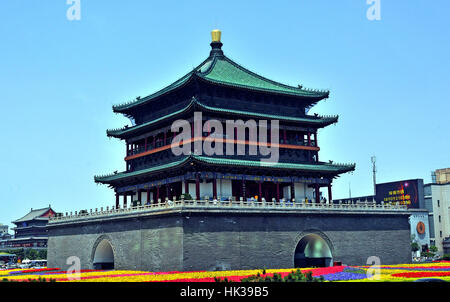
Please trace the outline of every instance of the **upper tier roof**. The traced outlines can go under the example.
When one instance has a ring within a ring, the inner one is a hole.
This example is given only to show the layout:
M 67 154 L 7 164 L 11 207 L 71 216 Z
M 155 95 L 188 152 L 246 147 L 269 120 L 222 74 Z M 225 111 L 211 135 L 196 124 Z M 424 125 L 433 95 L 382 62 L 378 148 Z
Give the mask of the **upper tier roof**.
M 122 113 L 137 106 L 144 104 L 156 98 L 172 91 L 182 86 L 195 79 L 198 79 L 210 83 L 227 87 L 244 89 L 272 94 L 283 95 L 308 99 L 310 103 L 314 103 L 329 96 L 329 91 L 312 90 L 291 86 L 276 82 L 261 76 L 241 66 L 224 55 L 221 49 L 222 43 L 214 41 L 211 45 L 213 48 L 209 57 L 202 63 L 187 74 L 170 85 L 159 91 L 146 97 L 137 99 L 127 103 L 113 106 L 114 112 Z

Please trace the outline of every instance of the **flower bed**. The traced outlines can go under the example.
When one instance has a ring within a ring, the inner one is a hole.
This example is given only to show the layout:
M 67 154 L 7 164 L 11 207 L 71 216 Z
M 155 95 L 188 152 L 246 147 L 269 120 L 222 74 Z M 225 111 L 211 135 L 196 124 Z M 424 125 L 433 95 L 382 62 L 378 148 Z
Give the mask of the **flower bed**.
M 214 282 L 218 279 L 223 281 L 225 278 L 230 282 L 241 282 L 242 279 L 257 275 L 274 277 L 275 272 L 283 278 L 296 269 L 278 269 L 262 270 L 221 271 L 209 272 L 204 271 L 188 272 L 155 272 L 133 271 L 114 271 L 84 270 L 80 271 L 79 280 L 71 280 L 77 275 L 68 275 L 64 270 L 47 268 L 49 269 L 32 269 L 28 270 L 20 269 L 0 271 L 0 279 L 7 279 L 13 281 L 26 282 L 30 280 L 37 280 L 40 278 L 53 279 L 59 282 L 71 282 L 75 281 L 82 282 Z M 423 278 L 438 278 L 443 280 L 450 281 L 450 261 L 438 262 L 415 264 L 406 264 L 379 266 L 379 274 L 375 276 L 368 276 L 368 271 L 373 268 L 367 266 L 355 267 L 345 266 L 321 268 L 306 268 L 301 270 L 304 274 L 311 272 L 313 277 L 318 277 L 322 276 L 325 281 L 336 282 L 408 282 Z

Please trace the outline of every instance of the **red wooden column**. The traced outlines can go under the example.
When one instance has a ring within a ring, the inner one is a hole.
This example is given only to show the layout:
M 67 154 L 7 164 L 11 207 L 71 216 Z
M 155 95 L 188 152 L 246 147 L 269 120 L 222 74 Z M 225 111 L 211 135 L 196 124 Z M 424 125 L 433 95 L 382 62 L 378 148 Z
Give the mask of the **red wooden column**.
M 328 187 L 328 193 L 329 201 L 331 204 L 333 200 L 332 197 L 332 184 L 329 184 Z
M 189 194 L 189 184 L 188 180 L 186 180 L 184 181 L 185 189 L 185 194 Z
M 311 136 L 311 132 L 308 132 L 307 135 L 308 142 L 308 146 L 311 146 L 312 145 Z M 307 151 L 308 153 L 308 158 L 309 162 L 312 162 L 313 156 L 312 151 Z
M 156 201 L 154 202 L 159 203 L 160 193 L 160 186 L 157 186 L 157 195 L 156 193 L 157 197 L 156 195 Z
M 242 196 L 244 201 L 246 201 L 247 200 L 246 195 L 247 195 L 246 192 L 246 182 L 244 178 L 242 181 Z
M 315 134 L 315 146 L 318 147 L 318 135 L 316 131 Z M 317 150 L 316 155 L 316 161 L 319 162 L 319 153 Z
M 316 199 L 316 203 L 320 203 L 320 192 L 319 185 L 317 184 L 315 184 L 315 191 Z
M 295 198 L 296 193 L 295 190 L 295 184 L 293 181 L 291 184 L 291 202 L 293 198 L 294 200 Z
M 259 200 L 257 201 L 262 201 L 262 182 L 259 182 Z
M 119 193 L 116 192 L 116 209 L 120 208 L 120 197 Z
M 217 180 L 215 176 L 212 183 L 213 187 L 213 198 L 217 198 Z
M 127 194 L 125 191 L 124 196 L 124 208 L 128 207 L 127 206 Z
M 151 195 L 150 192 L 150 188 L 148 188 L 147 191 L 147 204 L 150 204 L 151 202 L 151 197 L 150 199 Z
M 280 184 L 278 181 L 276 184 L 276 197 L 277 195 L 276 199 L 276 202 L 279 202 L 280 198 Z
M 170 184 L 166 184 L 166 199 L 167 197 L 170 201 L 171 199 Z
M 200 181 L 198 173 L 196 176 L 196 200 L 200 200 L 201 196 L 200 198 Z
M 141 190 L 137 190 L 137 206 L 142 205 L 142 194 Z

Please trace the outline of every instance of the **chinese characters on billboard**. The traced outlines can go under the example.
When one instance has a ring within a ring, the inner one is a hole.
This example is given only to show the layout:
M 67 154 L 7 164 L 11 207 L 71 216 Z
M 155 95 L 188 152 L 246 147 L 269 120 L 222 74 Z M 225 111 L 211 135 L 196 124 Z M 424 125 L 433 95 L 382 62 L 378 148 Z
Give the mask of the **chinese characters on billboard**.
M 376 199 L 378 203 L 393 204 L 405 205 L 409 208 L 420 208 L 420 204 L 419 200 L 420 198 L 419 191 L 420 185 L 420 180 L 407 180 L 405 181 L 401 181 L 381 184 L 377 184 L 376 189 Z

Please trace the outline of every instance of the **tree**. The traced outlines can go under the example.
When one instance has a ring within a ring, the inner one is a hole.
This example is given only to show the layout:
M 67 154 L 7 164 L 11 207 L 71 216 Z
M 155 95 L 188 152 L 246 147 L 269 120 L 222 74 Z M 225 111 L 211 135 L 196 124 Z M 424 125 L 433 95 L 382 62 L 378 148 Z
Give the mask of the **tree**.
M 416 242 L 412 242 L 411 245 L 411 250 L 414 252 L 416 252 L 420 250 L 420 247 L 418 243 Z
M 46 260 L 47 258 L 47 251 L 45 250 L 37 250 L 37 260 Z
M 38 253 L 37 251 L 33 249 L 30 249 L 25 251 L 25 257 L 31 260 L 36 260 L 38 257 Z
M 438 249 L 436 246 L 432 245 L 431 247 L 430 245 L 429 251 L 433 253 L 435 253 L 439 250 Z
M 6 252 L 10 254 L 15 254 L 19 259 L 24 260 L 25 258 L 25 252 L 23 248 L 22 249 L 16 250 L 10 250 Z

